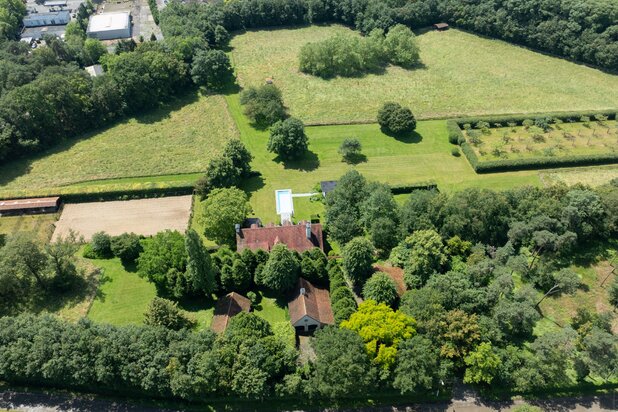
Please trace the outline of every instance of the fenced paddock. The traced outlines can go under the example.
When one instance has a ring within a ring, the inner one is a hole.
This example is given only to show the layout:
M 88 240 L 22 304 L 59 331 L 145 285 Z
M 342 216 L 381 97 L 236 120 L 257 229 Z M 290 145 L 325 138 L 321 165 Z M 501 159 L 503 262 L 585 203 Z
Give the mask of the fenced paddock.
M 176 196 L 162 198 L 104 202 L 69 204 L 65 205 L 61 216 L 56 225 L 52 240 L 56 239 L 60 236 L 65 236 L 72 230 L 83 236 L 85 241 L 89 241 L 94 233 L 104 231 L 111 235 L 117 235 L 127 232 L 132 232 L 140 235 L 149 236 L 167 229 L 184 232 L 188 226 L 191 210 L 192 196 Z

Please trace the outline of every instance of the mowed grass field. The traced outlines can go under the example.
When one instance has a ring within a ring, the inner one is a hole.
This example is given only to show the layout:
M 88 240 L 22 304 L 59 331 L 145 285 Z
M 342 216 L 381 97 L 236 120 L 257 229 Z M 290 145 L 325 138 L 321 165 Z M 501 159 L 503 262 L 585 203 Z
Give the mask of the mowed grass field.
M 69 140 L 38 156 L 12 162 L 0 167 L 0 196 L 12 192 L 17 193 L 24 190 L 45 192 L 58 187 L 75 184 L 79 187 L 63 187 L 67 191 L 88 191 L 90 186 L 106 188 L 127 187 L 148 183 L 163 184 L 197 180 L 196 172 L 203 172 L 207 167 L 209 160 L 220 153 L 226 141 L 238 135 L 236 128 L 226 108 L 223 96 L 200 96 L 195 91 L 159 109 L 140 116 L 123 121 L 107 129 L 85 136 Z M 139 178 L 162 174 L 160 178 Z M 194 173 L 189 175 L 176 176 L 176 174 Z M 110 181 L 102 181 L 98 179 L 114 179 Z
M 392 184 L 409 184 L 434 180 L 441 190 L 450 191 L 468 187 L 509 188 L 527 184 L 540 185 L 537 171 L 528 171 L 477 175 L 470 166 L 464 156 L 454 157 L 450 152 L 455 146 L 448 143 L 445 121 L 437 120 L 419 122 L 415 133 L 407 138 L 397 139 L 383 134 L 377 124 L 323 126 L 307 127 L 306 132 L 309 138 L 309 152 L 300 160 L 288 163 L 279 161 L 275 155 L 266 150 L 269 132 L 254 129 L 243 114 L 238 95 L 229 95 L 227 99 L 232 115 L 240 130 L 241 138 L 254 157 L 252 168 L 260 172 L 261 176 L 247 180 L 243 187 L 250 195 L 254 214 L 262 219 L 264 223 L 279 221 L 275 209 L 275 189 L 292 189 L 293 193 L 311 193 L 316 184 L 323 180 L 336 180 L 347 171 L 354 168 L 363 174 L 367 179 Z M 366 161 L 355 165 L 350 165 L 342 161 L 337 149 L 344 138 L 355 137 L 361 142 Z M 306 198 L 294 198 L 297 220 L 306 219 L 322 210 L 320 203 L 312 203 Z
M 26 215 L 20 216 L 8 216 L 0 217 L 0 235 L 12 235 L 23 232 L 27 233 L 31 233 L 38 239 L 43 242 L 49 241 L 53 233 L 55 225 L 59 217 L 59 213 L 55 213 L 51 214 Z
M 409 106 L 419 118 L 448 117 L 466 115 L 612 109 L 618 106 L 618 76 L 542 54 L 498 40 L 489 39 L 454 29 L 443 32 L 430 31 L 418 36 L 418 40 L 423 67 L 412 71 L 390 66 L 384 74 L 370 74 L 360 78 L 338 78 L 325 80 L 298 72 L 298 52 L 304 44 L 325 39 L 339 33 L 352 33 L 350 29 L 339 25 L 251 31 L 234 36 L 231 41 L 231 56 L 241 87 L 262 84 L 267 77 L 272 77 L 282 91 L 284 100 L 292 115 L 298 117 L 307 123 L 369 121 L 375 120 L 378 109 L 386 101 L 396 101 Z

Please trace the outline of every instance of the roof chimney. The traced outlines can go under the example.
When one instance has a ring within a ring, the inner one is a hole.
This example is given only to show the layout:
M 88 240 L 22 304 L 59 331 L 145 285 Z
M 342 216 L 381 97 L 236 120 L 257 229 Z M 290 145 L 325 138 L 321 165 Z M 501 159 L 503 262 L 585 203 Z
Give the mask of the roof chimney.
M 300 290 L 300 294 L 302 295 L 306 295 L 306 289 L 303 287 L 301 287 Z
M 240 230 L 241 226 L 240 224 L 235 224 L 235 232 L 238 234 L 240 234 Z
M 312 235 L 311 228 L 311 223 L 307 222 L 306 225 L 306 238 L 310 240 Z

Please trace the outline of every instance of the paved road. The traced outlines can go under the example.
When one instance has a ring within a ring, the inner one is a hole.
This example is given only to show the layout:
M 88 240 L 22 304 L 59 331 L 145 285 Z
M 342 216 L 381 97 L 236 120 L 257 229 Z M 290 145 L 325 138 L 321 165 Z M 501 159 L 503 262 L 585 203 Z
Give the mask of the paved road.
M 137 403 L 124 400 L 116 400 L 90 395 L 74 395 L 64 392 L 51 393 L 37 392 L 13 391 L 5 390 L 0 393 L 0 408 L 32 412 L 97 412 L 101 411 L 118 412 L 170 412 L 186 410 L 181 407 L 177 409 Z M 450 403 L 424 404 L 395 407 L 375 407 L 343 410 L 351 412 L 469 412 L 511 411 L 517 406 L 525 403 L 524 401 L 504 402 L 484 402 L 479 400 L 470 393 L 463 393 L 461 397 L 456 396 Z M 527 402 L 541 407 L 544 411 L 561 412 L 574 411 L 581 412 L 586 411 L 595 412 L 618 411 L 618 394 L 597 396 L 585 396 L 574 398 L 563 398 L 541 401 L 533 401 Z M 199 408 L 190 408 L 190 410 L 199 410 Z M 293 411 L 295 412 L 309 412 L 308 411 Z

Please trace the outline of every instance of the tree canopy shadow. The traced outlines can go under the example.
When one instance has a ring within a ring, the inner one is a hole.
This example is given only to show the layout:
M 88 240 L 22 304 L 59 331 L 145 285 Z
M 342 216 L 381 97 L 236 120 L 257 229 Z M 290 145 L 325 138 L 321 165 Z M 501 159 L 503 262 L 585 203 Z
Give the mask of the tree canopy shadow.
M 201 94 L 200 90 L 196 88 L 191 88 L 169 99 L 168 101 L 161 103 L 157 106 L 140 114 L 135 115 L 134 118 L 139 124 L 153 124 L 171 118 L 171 113 L 181 109 L 185 106 L 197 102 L 199 99 Z
M 279 155 L 273 160 L 278 163 L 282 163 L 285 169 L 293 169 L 303 171 L 312 171 L 316 169 L 320 166 L 320 161 L 317 154 L 315 152 L 308 150 L 301 158 L 297 159 L 282 159 Z
M 354 165 L 367 162 L 368 160 L 367 156 L 361 153 L 355 153 L 357 154 L 352 154 L 346 157 L 343 161 L 344 162 L 351 165 Z
M 262 175 L 258 173 L 254 175 L 246 178 L 241 182 L 240 188 L 248 194 L 255 192 L 261 189 L 265 186 L 265 181 Z
M 381 127 L 381 132 L 390 137 L 392 137 L 398 141 L 407 144 L 413 144 L 420 143 L 424 137 L 415 131 L 404 133 L 396 134 L 390 132 Z

